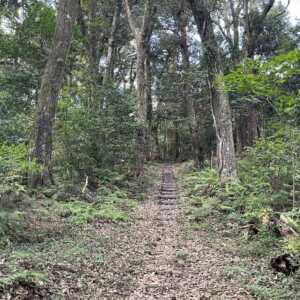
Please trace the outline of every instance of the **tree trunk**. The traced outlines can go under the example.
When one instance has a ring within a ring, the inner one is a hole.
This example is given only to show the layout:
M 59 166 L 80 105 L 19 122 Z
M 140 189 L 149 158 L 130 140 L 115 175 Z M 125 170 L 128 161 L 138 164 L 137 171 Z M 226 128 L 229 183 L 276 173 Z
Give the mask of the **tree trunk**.
M 226 181 L 237 176 L 237 170 L 235 152 L 233 134 L 233 130 L 231 114 L 231 110 L 229 100 L 224 90 L 224 82 L 222 82 L 223 73 L 219 70 L 219 74 L 214 74 L 209 76 L 209 83 L 211 87 L 211 96 L 212 110 L 216 132 L 217 140 L 217 154 L 218 168 L 220 176 L 222 182 Z
M 70 48 L 72 36 L 72 29 L 75 22 L 78 10 L 77 1 L 69 0 L 60 0 L 58 7 L 58 13 L 56 23 L 56 28 L 53 42 L 53 46 L 46 65 L 42 79 L 38 102 L 35 124 L 35 140 L 33 153 L 33 157 L 41 166 L 41 171 L 37 174 L 33 174 L 32 183 L 34 186 L 41 185 L 46 185 L 54 181 L 53 180 L 51 166 L 53 147 L 53 130 L 58 96 L 62 85 L 65 72 L 65 66 L 68 53 Z
M 212 111 L 216 131 L 217 141 L 217 154 L 219 174 L 222 182 L 237 177 L 237 169 L 234 145 L 231 109 L 228 96 L 224 89 L 224 85 L 223 74 L 221 64 L 221 59 L 220 50 L 217 43 L 213 28 L 213 23 L 206 1 L 202 0 L 198 1 L 194 0 L 189 0 L 191 7 L 202 42 L 208 70 L 208 82 L 210 87 Z
M 116 35 L 119 24 L 119 21 L 122 8 L 122 1 L 120 0 L 116 0 L 115 9 L 112 24 L 108 45 L 106 67 L 104 74 L 103 81 L 104 84 L 113 78 L 114 58 L 116 39 Z
M 199 154 L 200 144 L 200 140 L 196 114 L 194 104 L 194 99 L 189 95 L 185 95 L 184 100 L 185 106 L 186 104 L 186 109 L 188 124 L 191 135 L 192 151 L 192 155 L 196 166 L 199 167 L 201 163 L 199 160 L 200 156 Z M 180 45 L 183 61 L 183 66 L 184 72 L 186 75 L 189 71 L 190 65 L 189 49 L 188 46 L 187 37 L 188 15 L 183 4 L 182 5 L 179 14 L 178 13 L 179 19 Z M 183 88 L 184 92 L 188 90 L 188 86 L 185 84 Z
M 145 65 L 146 53 L 146 49 L 144 44 L 142 40 L 138 39 L 137 41 L 137 73 L 136 77 L 137 87 L 137 100 L 138 98 L 137 107 L 137 117 L 138 123 L 137 134 L 136 147 L 137 155 L 136 176 L 139 182 L 143 184 L 144 176 L 144 164 L 146 156 L 146 145 L 147 123 L 147 109 L 146 88 Z
M 137 94 L 137 122 L 136 149 L 136 178 L 141 186 L 144 182 L 144 166 L 146 155 L 146 146 L 147 124 L 147 104 L 146 89 L 147 85 L 146 78 L 145 62 L 147 55 L 147 51 L 153 27 L 152 20 L 155 12 L 151 0 L 146 0 L 144 3 L 144 14 L 142 20 L 142 24 L 137 24 L 135 17 L 132 14 L 130 2 L 129 0 L 124 0 L 125 7 L 130 27 L 135 39 L 136 49 L 137 55 L 136 72 Z
M 159 126 L 158 122 L 154 122 L 153 127 L 153 137 L 155 148 L 154 153 L 154 157 L 152 157 L 156 160 L 161 160 L 161 152 L 159 140 Z
M 97 111 L 99 107 L 100 103 L 98 100 L 97 92 L 99 80 L 99 49 L 98 44 L 99 46 L 99 32 L 97 24 L 97 18 L 98 0 L 89 0 L 89 16 L 88 41 L 88 56 L 89 60 L 90 80 L 90 96 L 89 107 L 91 111 Z
M 146 154 L 148 162 L 152 157 L 152 136 L 153 114 L 152 93 L 152 73 L 151 71 L 150 50 L 148 46 L 147 53 L 145 60 L 145 72 L 146 90 L 145 94 L 146 92 L 145 98 L 146 96 L 147 110 L 147 149 Z

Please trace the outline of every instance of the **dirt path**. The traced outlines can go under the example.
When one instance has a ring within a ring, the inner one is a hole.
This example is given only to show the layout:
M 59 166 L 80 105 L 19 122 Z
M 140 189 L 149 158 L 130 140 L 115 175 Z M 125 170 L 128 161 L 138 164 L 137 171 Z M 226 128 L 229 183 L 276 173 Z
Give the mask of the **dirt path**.
M 145 214 L 143 220 L 142 228 L 148 228 L 151 232 L 151 241 L 154 246 L 154 250 L 145 257 L 143 274 L 138 279 L 137 287 L 130 296 L 129 299 L 155 299 L 158 297 L 161 299 L 176 299 L 176 286 L 177 280 L 174 279 L 179 276 L 176 266 L 176 252 L 179 247 L 179 240 L 180 230 L 179 221 L 180 217 L 177 202 L 178 197 L 179 197 L 175 181 L 172 167 L 169 166 L 164 168 L 162 182 L 158 199 L 152 199 L 145 205 L 143 214 Z
M 116 233 L 112 242 L 112 246 L 106 258 L 108 271 L 103 273 L 102 288 L 93 296 L 97 299 L 129 299 L 134 300 L 159 299 L 168 299 L 173 300 L 180 299 L 252 299 L 250 295 L 242 288 L 224 276 L 223 272 L 224 268 L 238 258 L 232 257 L 227 254 L 223 253 L 222 249 L 217 250 L 209 245 L 210 241 L 205 233 L 195 236 L 187 227 L 183 215 L 183 209 L 184 203 L 180 197 L 180 188 L 177 186 L 172 166 L 164 166 L 162 172 L 162 182 L 154 185 L 147 198 L 138 210 L 135 224 L 131 227 L 130 232 Z M 110 280 L 107 280 L 108 272 Z

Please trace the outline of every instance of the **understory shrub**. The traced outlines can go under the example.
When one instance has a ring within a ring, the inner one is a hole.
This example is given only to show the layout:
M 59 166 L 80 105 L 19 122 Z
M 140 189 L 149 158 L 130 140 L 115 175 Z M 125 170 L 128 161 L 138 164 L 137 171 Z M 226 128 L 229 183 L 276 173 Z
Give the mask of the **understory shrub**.
M 227 220 L 236 221 L 242 225 L 249 224 L 254 224 L 263 231 L 268 229 L 271 223 L 281 224 L 285 227 L 290 228 L 293 234 L 287 236 L 285 240 L 285 248 L 291 252 L 300 254 L 300 173 L 300 147 L 300 136 L 299 132 L 295 132 L 293 128 L 285 127 L 285 130 L 277 131 L 276 134 L 269 138 L 257 141 L 256 145 L 247 149 L 239 163 L 239 179 L 230 181 L 223 185 L 220 184 L 217 172 L 208 168 L 201 171 L 194 171 L 184 176 L 183 183 L 188 193 L 192 207 L 189 214 L 191 220 L 198 222 L 207 217 L 225 215 Z M 267 238 L 261 236 L 262 240 Z
M 82 181 L 87 176 L 95 178 L 106 177 L 103 170 L 122 171 L 127 170 L 132 164 L 134 157 L 134 151 L 133 142 L 135 134 L 134 100 L 130 95 L 122 96 L 114 86 L 99 88 L 98 92 L 99 102 L 98 107 L 94 109 L 90 109 L 85 102 L 86 97 L 86 90 L 78 88 L 78 100 L 71 96 L 75 92 L 66 86 L 62 94 L 62 98 L 59 103 L 56 127 L 56 148 L 55 159 L 58 173 L 63 180 Z M 99 107 L 105 105 L 105 109 Z M 77 105 L 79 101 L 82 105 Z
M 136 202 L 128 198 L 128 195 L 124 191 L 120 190 L 112 191 L 108 192 L 108 189 L 101 189 L 97 197 L 97 200 L 93 203 L 88 203 L 79 199 L 73 199 L 69 202 L 65 202 L 57 203 L 55 209 L 58 214 L 72 223 L 78 225 L 82 225 L 94 222 L 101 220 L 108 221 L 115 221 L 128 222 L 130 218 L 130 213 L 132 209 L 136 207 Z

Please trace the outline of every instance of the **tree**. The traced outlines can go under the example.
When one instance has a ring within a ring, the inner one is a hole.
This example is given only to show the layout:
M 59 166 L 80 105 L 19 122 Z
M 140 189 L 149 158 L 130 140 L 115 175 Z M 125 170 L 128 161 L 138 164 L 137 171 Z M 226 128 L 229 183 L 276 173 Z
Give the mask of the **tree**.
M 274 5 L 275 0 L 268 0 L 262 9 L 261 14 L 258 9 L 254 10 L 255 11 L 250 11 L 249 6 L 249 0 L 244 0 L 244 5 L 245 33 L 244 40 L 245 38 L 244 48 L 245 56 L 248 57 L 253 58 L 258 45 L 257 46 L 258 37 L 262 34 L 264 27 L 264 22 L 268 14 Z
M 147 84 L 146 67 L 147 51 L 153 27 L 153 16 L 155 12 L 154 6 L 151 4 L 151 0 L 146 0 L 144 6 L 144 10 L 141 25 L 137 23 L 135 18 L 132 12 L 132 8 L 129 0 L 124 0 L 125 7 L 130 27 L 134 36 L 137 58 L 136 68 L 137 96 L 137 120 L 138 124 L 136 140 L 136 153 L 137 157 L 136 166 L 136 176 L 140 184 L 144 182 L 144 165 L 146 154 L 147 117 Z
M 56 109 L 59 92 L 63 83 L 65 71 L 65 65 L 72 39 L 72 30 L 77 16 L 78 8 L 78 2 L 70 0 L 60 0 L 58 7 L 58 13 L 56 23 L 56 27 L 53 42 L 53 46 L 49 55 L 42 79 L 38 100 L 35 124 L 35 136 L 33 154 L 33 158 L 40 164 L 42 169 L 39 174 L 34 174 L 32 181 L 32 185 L 46 185 L 53 181 L 51 166 L 53 147 L 53 125 L 54 125 Z
M 191 141 L 193 154 L 193 158 L 195 162 L 196 166 L 200 166 L 203 162 L 203 158 L 200 149 L 200 134 L 197 122 L 197 118 L 195 110 L 195 105 L 193 97 L 188 93 L 189 89 L 188 84 L 183 85 L 185 97 L 184 98 L 184 103 L 186 106 L 186 115 L 191 136 Z M 189 17 L 186 6 L 183 2 L 180 7 L 179 11 L 177 15 L 178 19 L 179 35 L 179 44 L 182 56 L 183 72 L 186 75 L 188 75 L 190 68 L 190 60 L 188 40 L 188 34 L 187 30 L 189 21 Z
M 270 13 L 275 4 L 275 0 L 268 0 L 261 5 L 258 1 L 242 0 L 230 0 L 224 3 L 223 14 L 220 18 L 222 20 L 217 23 L 220 30 L 228 46 L 230 57 L 230 69 L 235 67 L 247 58 L 253 58 L 257 53 L 264 55 L 260 49 L 264 49 L 264 44 L 270 47 L 270 40 L 266 43 L 262 43 L 262 37 L 264 34 L 267 20 Z M 253 103 L 244 101 L 239 109 L 235 111 L 234 117 L 235 119 L 235 129 L 237 149 L 240 153 L 244 147 L 253 145 L 257 139 L 262 136 L 263 129 L 261 120 L 262 118 L 258 103 Z M 275 16 L 271 16 L 272 19 L 279 17 L 285 12 L 286 8 L 279 7 L 280 12 Z M 267 29 L 269 35 L 271 30 Z M 221 23 L 225 24 L 222 27 Z
M 122 10 L 122 0 L 116 0 L 115 3 L 115 7 L 114 12 L 111 29 L 110 36 L 108 41 L 108 45 L 106 61 L 106 66 L 103 78 L 103 82 L 105 83 L 112 79 L 113 75 L 114 57 L 116 45 L 116 35 L 119 24 L 120 15 Z
M 211 103 L 217 139 L 217 156 L 219 172 L 221 180 L 224 181 L 237 177 L 237 170 L 235 153 L 233 136 L 233 132 L 231 114 L 231 109 L 228 96 L 224 90 L 224 84 L 222 66 L 220 50 L 218 46 L 213 26 L 213 22 L 208 1 L 204 0 L 197 1 L 195 0 L 189 0 L 192 12 L 194 16 L 198 31 L 201 38 L 207 64 L 208 80 L 211 96 Z

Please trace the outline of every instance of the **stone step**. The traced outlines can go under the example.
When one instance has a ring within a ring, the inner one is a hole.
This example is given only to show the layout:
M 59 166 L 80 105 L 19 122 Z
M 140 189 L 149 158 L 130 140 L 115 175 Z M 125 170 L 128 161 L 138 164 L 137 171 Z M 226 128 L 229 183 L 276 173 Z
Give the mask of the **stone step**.
M 177 205 L 176 201 L 172 200 L 161 200 L 157 203 L 161 206 L 164 206 L 171 205 L 175 208 L 174 209 L 176 208 L 176 203 Z
M 174 205 L 164 205 L 166 204 L 162 205 L 161 204 L 160 209 L 162 211 L 173 211 L 176 206 Z
M 176 194 L 177 196 L 177 190 L 170 190 L 162 189 L 160 192 L 160 194 Z
M 160 196 L 164 197 L 168 199 L 177 199 L 177 194 L 175 193 L 162 193 L 158 196 L 160 197 Z
M 177 199 L 177 196 L 175 195 L 161 195 L 160 194 L 159 199 L 164 200 L 171 199 L 175 199 L 173 200 Z
M 175 185 L 168 185 L 162 184 L 161 187 L 167 189 L 177 189 L 177 186 Z
M 176 220 L 176 218 L 159 218 L 161 219 L 157 219 L 157 221 L 162 222 L 170 222 Z
M 173 194 L 177 195 L 177 191 L 175 190 L 169 191 L 171 190 L 164 190 L 164 189 L 160 191 L 160 194 Z

